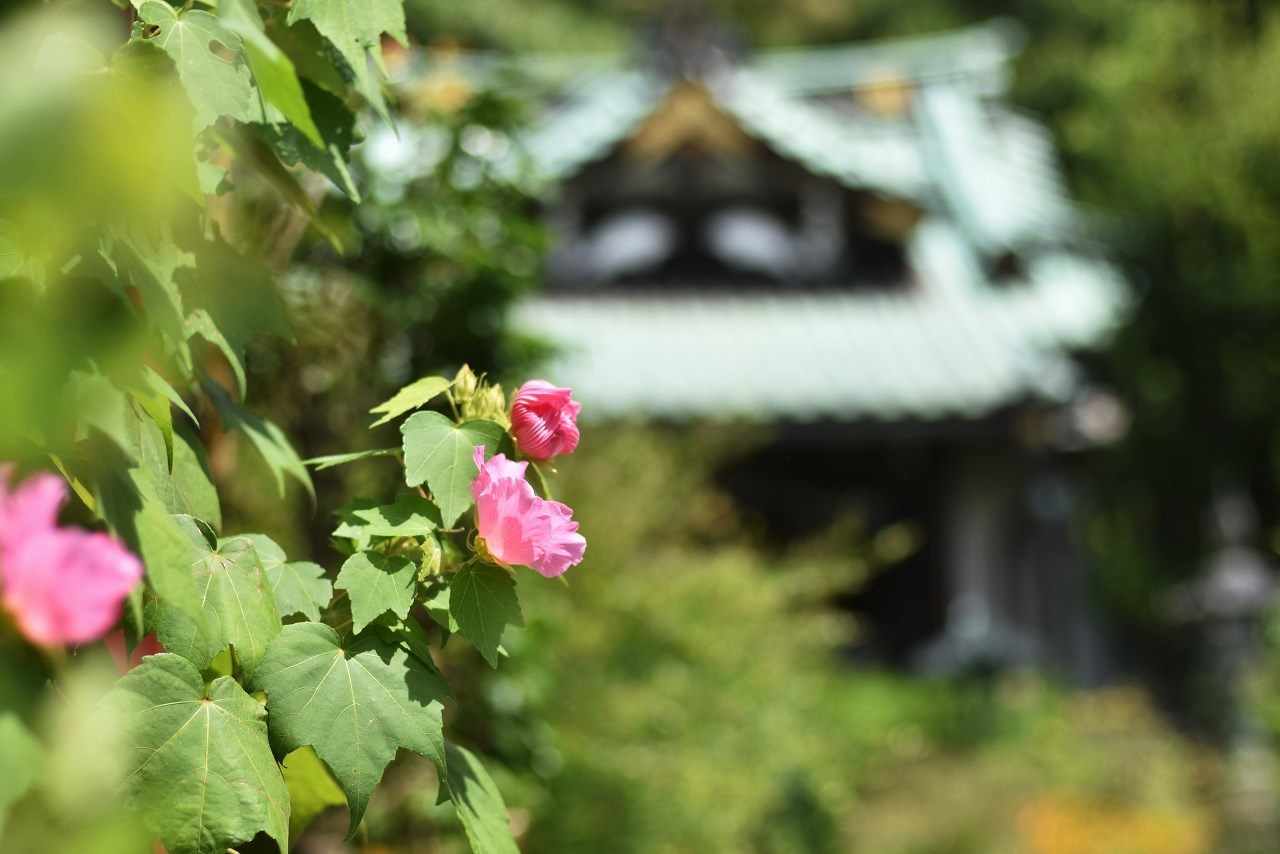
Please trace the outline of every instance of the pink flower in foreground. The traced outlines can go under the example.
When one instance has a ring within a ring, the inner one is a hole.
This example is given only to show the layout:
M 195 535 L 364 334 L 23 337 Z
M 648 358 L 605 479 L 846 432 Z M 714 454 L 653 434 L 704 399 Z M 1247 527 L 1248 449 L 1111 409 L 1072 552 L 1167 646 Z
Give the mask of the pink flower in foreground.
M 476 503 L 478 533 L 489 555 L 504 564 L 528 566 L 546 577 L 555 577 L 581 561 L 586 547 L 586 540 L 578 531 L 578 523 L 571 520 L 572 510 L 564 504 L 539 498 L 524 477 L 528 462 L 512 462 L 501 453 L 486 462 L 484 446 L 476 446 L 473 459 L 480 470 L 472 484 L 472 493 Z
M 582 406 L 571 399 L 572 389 L 556 387 L 543 380 L 529 380 L 515 393 L 512 403 L 512 430 L 520 450 L 529 458 L 541 461 L 572 452 L 577 446 L 580 436 L 576 421 Z
M 57 511 L 66 497 L 66 486 L 59 478 L 46 474 L 35 475 L 11 492 L 8 488 L 9 468 L 0 467 L 0 599 L 26 637 L 35 643 L 48 646 L 83 643 L 99 638 L 120 619 L 123 600 L 143 576 L 142 564 L 109 535 L 56 526 Z

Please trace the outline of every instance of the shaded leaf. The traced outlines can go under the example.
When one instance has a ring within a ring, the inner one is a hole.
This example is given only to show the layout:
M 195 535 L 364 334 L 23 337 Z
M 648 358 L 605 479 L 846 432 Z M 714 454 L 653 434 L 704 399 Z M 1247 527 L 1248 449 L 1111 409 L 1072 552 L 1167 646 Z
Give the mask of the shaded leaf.
M 171 854 L 221 852 L 264 831 L 276 840 L 282 853 L 288 849 L 289 801 L 285 783 L 270 750 L 262 706 L 229 677 L 219 677 L 206 688 L 197 668 L 179 656 L 167 653 L 149 657 L 120 680 L 105 701 L 122 722 L 122 737 L 130 763 L 123 789 L 129 801 Z
M 254 2 L 250 0 L 222 0 L 217 7 L 217 14 L 227 28 L 240 37 L 255 82 L 264 100 L 280 112 L 287 124 L 317 146 L 323 146 L 323 141 L 314 121 L 292 61 L 265 33 L 263 21 Z
M 283 497 L 285 493 L 284 475 L 290 476 L 304 487 L 314 501 L 315 494 L 311 478 L 296 451 L 277 425 L 235 404 L 222 386 L 212 381 L 205 381 L 204 386 L 226 429 L 238 431 L 247 438 L 270 468 L 275 479 L 279 494 Z
M 167 467 L 160 435 L 155 425 L 142 420 L 139 424 L 139 458 L 158 497 L 170 514 L 187 515 L 206 521 L 215 530 L 221 528 L 221 512 L 219 498 L 208 469 L 203 447 L 196 436 L 186 425 L 179 423 L 174 431 L 173 458 L 172 468 Z
M 432 533 L 440 526 L 440 511 L 429 501 L 419 495 L 400 493 L 390 505 L 381 505 L 366 499 L 357 499 L 337 512 L 343 523 L 334 532 L 335 536 L 358 538 L 362 536 L 376 536 L 393 537 L 398 536 L 419 537 Z
M 408 46 L 402 0 L 367 0 L 356 9 L 346 0 L 296 0 L 291 5 L 287 21 L 291 25 L 302 20 L 309 20 L 320 34 L 331 43 L 348 63 L 355 78 L 355 87 L 385 119 L 389 121 L 380 81 L 376 79 L 370 66 L 371 59 L 381 65 L 380 47 L 383 34 L 388 34 L 404 46 Z
M 358 633 L 381 615 L 389 611 L 400 617 L 406 616 L 415 598 L 417 579 L 417 568 L 409 559 L 397 556 L 389 557 L 373 551 L 360 551 L 346 560 L 340 570 L 333 586 L 348 592 L 352 613 L 354 630 Z
M 290 838 L 297 838 L 318 815 L 328 807 L 345 804 L 345 797 L 342 790 L 311 747 L 307 746 L 293 751 L 282 761 L 282 771 L 289 795 L 291 808 L 289 826 Z
M 457 632 L 470 640 L 491 666 L 497 666 L 502 636 L 507 625 L 524 626 L 523 619 L 517 596 L 514 576 L 507 570 L 485 563 L 463 565 L 451 577 L 449 588 L 449 614 Z
M 371 424 L 371 428 L 376 427 L 388 422 L 401 415 L 421 407 L 452 386 L 452 381 L 437 375 L 420 379 L 401 389 L 390 399 L 372 408 L 370 412 L 374 414 L 382 414 L 381 418 Z
M 442 780 L 447 778 L 442 729 L 442 703 L 449 691 L 439 673 L 395 645 L 389 644 L 372 633 L 360 636 L 344 647 L 336 631 L 319 623 L 300 623 L 288 626 L 271 644 L 260 669 L 249 682 L 252 689 L 266 691 L 270 739 L 278 756 L 309 744 L 326 764 L 345 793 L 350 810 L 349 836 L 353 835 L 362 818 L 370 796 L 399 747 L 411 750 L 434 762 Z
M 304 464 L 312 466 L 318 471 L 364 459 L 379 456 L 389 456 L 399 454 L 400 448 L 387 448 L 385 449 L 375 449 L 342 454 L 328 455 L 307 459 Z
M 259 136 L 286 164 L 303 166 L 326 176 L 355 202 L 359 202 L 361 197 L 347 166 L 351 146 L 356 139 L 356 117 L 343 101 L 307 82 L 303 87 L 319 129 L 320 141 L 312 140 L 291 124 L 285 123 L 254 125 Z
M 504 428 L 492 421 L 477 419 L 458 425 L 437 412 L 418 412 L 408 418 L 402 426 L 406 481 L 409 486 L 427 483 L 441 511 L 442 521 L 447 528 L 472 504 L 471 485 L 477 472 L 473 456 L 474 447 L 484 445 L 490 454 L 506 434 Z
M 448 766 L 448 790 L 474 854 L 518 854 L 519 850 L 512 835 L 505 803 L 497 787 L 476 756 L 464 748 L 451 742 L 446 742 L 446 751 Z

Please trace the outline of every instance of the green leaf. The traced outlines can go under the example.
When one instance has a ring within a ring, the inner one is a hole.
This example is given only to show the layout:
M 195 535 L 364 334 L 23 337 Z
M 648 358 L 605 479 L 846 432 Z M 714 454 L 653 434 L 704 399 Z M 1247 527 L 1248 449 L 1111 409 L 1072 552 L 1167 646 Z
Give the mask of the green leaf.
M 116 535 L 143 560 L 146 570 L 146 581 L 159 599 L 197 625 L 204 619 L 199 591 L 190 571 L 191 544 L 189 538 L 166 508 L 146 472 L 112 448 L 97 447 L 94 459 L 96 470 L 94 497 L 97 511 Z
M 335 47 L 321 35 L 309 21 L 299 21 L 290 26 L 285 24 L 283 17 L 275 16 L 266 23 L 267 34 L 292 60 L 298 72 L 303 78 L 340 99 L 345 99 L 348 92 L 348 82 L 353 76 L 345 61 L 338 55 Z
M 500 792 L 475 755 L 458 745 L 447 741 L 446 750 L 448 765 L 448 790 L 474 854 L 518 854 L 519 850 L 511 833 L 507 810 Z
M 241 397 L 245 391 L 243 359 L 248 341 L 255 334 L 275 335 L 287 341 L 293 338 L 270 271 L 260 264 L 250 261 L 219 239 L 206 240 L 199 232 L 175 231 L 175 239 L 197 259 L 194 268 L 177 270 L 175 276 L 182 291 L 184 304 L 189 310 L 187 322 L 190 334 L 199 334 L 223 350 L 236 373 Z
M 452 381 L 438 376 L 431 376 L 420 379 L 401 389 L 390 399 L 372 408 L 370 412 L 374 414 L 382 413 L 382 417 L 373 423 L 370 428 L 376 427 L 388 422 L 401 415 L 419 408 L 452 386 Z
M 222 115 L 247 122 L 253 119 L 252 87 L 248 68 L 241 62 L 243 55 L 241 39 L 225 27 L 214 15 L 198 10 L 187 11 L 181 14 L 171 6 L 159 0 L 148 0 L 141 4 L 138 11 L 141 19 L 159 30 L 152 40 L 173 58 L 182 84 L 195 110 L 197 132 L 212 124 Z M 234 59 L 227 60 L 215 52 L 215 48 L 231 53 Z
M 458 633 L 468 638 L 491 666 L 497 667 L 501 640 L 506 625 L 524 626 L 523 619 L 517 596 L 515 581 L 511 572 L 489 564 L 478 563 L 461 566 L 451 578 L 449 589 L 449 613 Z
M 128 278 L 140 296 L 145 307 L 145 315 L 168 339 L 181 364 L 189 368 L 190 359 L 186 344 L 190 331 L 185 321 L 182 294 L 176 282 L 177 271 L 194 266 L 194 256 L 181 250 L 161 237 L 154 241 L 144 234 L 118 235 L 109 245 L 108 252 L 112 260 Z
M 222 0 L 217 9 L 218 16 L 228 29 L 240 36 L 255 81 L 264 100 L 277 109 L 290 126 L 294 127 L 315 145 L 323 147 L 324 143 L 313 119 L 292 61 L 265 33 L 263 21 L 255 4 L 250 0 Z
M 289 826 L 290 837 L 296 839 L 326 807 L 345 804 L 345 798 L 342 790 L 311 747 L 307 746 L 293 751 L 282 761 L 282 770 L 289 796 L 291 808 Z
M 165 473 L 171 473 L 173 467 L 174 447 L 172 414 L 168 400 L 163 395 L 140 392 L 135 389 L 132 393 L 133 398 L 149 417 L 159 431 L 165 454 Z
M 302 561 L 289 562 L 282 548 L 264 534 L 242 534 L 253 543 L 260 559 L 262 568 L 271 584 L 279 611 L 282 616 L 301 614 L 314 621 L 319 621 L 321 610 L 332 600 L 332 586 L 322 567 L 314 563 Z
M 504 428 L 492 421 L 477 419 L 457 425 L 437 412 L 419 412 L 409 417 L 402 426 L 406 481 L 410 487 L 427 482 L 441 511 L 443 525 L 452 526 L 457 519 L 472 503 L 471 486 L 477 472 L 473 457 L 474 447 L 484 445 L 489 453 L 495 449 L 505 434 Z
M 0 712 L 0 839 L 3 838 L 5 820 L 9 810 L 38 780 L 44 759 L 44 751 L 40 742 L 24 725 L 16 712 L 6 710 Z
M 156 494 L 170 514 L 187 515 L 204 520 L 215 529 L 221 528 L 221 511 L 218 495 L 209 473 L 204 451 L 198 439 L 186 425 L 179 423 L 174 431 L 173 458 L 172 469 L 167 466 L 161 436 L 156 426 L 148 421 L 139 421 L 139 457 Z
M 338 514 L 344 523 L 334 532 L 335 536 L 357 538 L 361 536 L 408 537 L 419 537 L 429 534 L 438 529 L 440 521 L 440 511 L 428 500 L 418 495 L 403 493 L 397 495 L 392 505 L 380 505 L 366 499 L 358 499 L 340 510 Z
M 389 557 L 373 551 L 361 551 L 346 560 L 340 570 L 334 585 L 338 589 L 347 590 L 350 599 L 354 629 L 358 633 L 379 616 L 389 611 L 402 618 L 406 616 L 416 596 L 417 568 L 413 562 L 401 556 Z
M 197 426 L 199 426 L 199 420 L 186 402 L 170 384 L 152 368 L 148 366 L 143 366 L 142 375 L 143 381 L 147 388 L 153 392 L 164 396 Z
M 411 750 L 434 762 L 442 780 L 447 778 L 442 727 L 442 704 L 449 690 L 437 671 L 373 634 L 358 637 L 345 647 L 334 629 L 319 623 L 300 623 L 287 626 L 270 646 L 261 667 L 250 681 L 251 689 L 266 691 L 270 738 L 277 755 L 285 755 L 303 745 L 311 745 L 343 788 L 351 813 L 349 836 L 355 834 L 372 792 L 399 747 Z
M 341 253 L 343 249 L 340 239 L 320 215 L 316 202 L 300 184 L 295 174 L 285 167 L 276 154 L 260 136 L 241 126 L 219 127 L 218 138 L 237 158 L 251 166 L 258 174 L 275 188 L 299 213 L 304 215 L 319 234 Z
M 286 164 L 302 166 L 325 175 L 355 202 L 359 202 L 361 197 L 347 166 L 350 156 L 350 149 L 356 138 L 356 116 L 344 101 L 307 82 L 303 87 L 322 137 L 318 144 L 290 124 L 258 124 L 254 126 L 259 136 Z
M 389 644 L 398 645 L 421 661 L 434 669 L 436 665 L 430 649 L 430 639 L 425 630 L 412 616 L 401 618 L 389 618 L 385 615 L 373 624 L 376 632 Z
M 312 466 L 318 471 L 360 460 L 377 456 L 389 456 L 399 454 L 400 448 L 387 448 L 385 449 L 375 449 L 341 454 L 321 456 L 304 460 L 304 464 Z
M 370 67 L 370 58 L 381 65 L 381 39 L 385 32 L 407 47 L 403 0 L 365 0 L 357 9 L 346 0 L 295 0 L 290 7 L 288 24 L 308 19 L 320 34 L 333 44 L 350 66 L 355 78 L 355 87 L 385 119 L 389 120 L 379 81 L 375 79 Z
M 262 570 L 259 556 L 251 540 L 242 536 L 223 539 L 212 549 L 190 517 L 180 517 L 180 523 L 185 523 L 191 543 L 188 561 L 201 596 L 202 620 L 198 622 L 161 602 L 147 620 L 164 648 L 185 658 L 201 669 L 207 668 L 218 653 L 232 645 L 245 673 L 251 674 L 261 661 L 269 642 L 281 630 L 281 620 L 272 589 Z
M 270 750 L 263 708 L 230 677 L 218 677 L 207 688 L 195 666 L 175 654 L 150 656 L 121 679 L 105 701 L 122 722 L 124 743 L 130 763 L 123 788 L 129 801 L 171 854 L 222 852 L 264 831 L 276 840 L 282 853 L 288 849 L 289 798 L 285 783 Z
M 450 635 L 458 632 L 458 626 L 450 611 L 450 603 L 449 588 L 443 579 L 437 579 L 431 584 L 442 585 L 437 588 L 428 587 L 428 594 L 424 596 L 422 604 L 429 616 L 440 626 L 444 633 L 444 639 L 446 643 Z
M 296 451 L 277 425 L 235 404 L 222 386 L 212 381 L 205 381 L 204 386 L 210 399 L 223 422 L 224 429 L 233 429 L 245 436 L 258 452 L 271 470 L 281 497 L 285 494 L 285 475 L 290 476 L 304 487 L 314 502 L 315 494 L 311 478 Z

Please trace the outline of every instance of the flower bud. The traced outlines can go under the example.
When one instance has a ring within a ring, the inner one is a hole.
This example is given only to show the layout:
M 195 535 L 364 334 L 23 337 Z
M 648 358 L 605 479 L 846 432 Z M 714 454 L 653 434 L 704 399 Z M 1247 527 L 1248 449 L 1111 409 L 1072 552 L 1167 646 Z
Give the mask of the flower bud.
M 556 387 L 542 380 L 530 380 L 515 393 L 512 404 L 512 429 L 519 449 L 528 458 L 541 461 L 572 452 L 579 442 L 579 431 L 575 421 L 582 406 L 571 399 L 571 389 Z

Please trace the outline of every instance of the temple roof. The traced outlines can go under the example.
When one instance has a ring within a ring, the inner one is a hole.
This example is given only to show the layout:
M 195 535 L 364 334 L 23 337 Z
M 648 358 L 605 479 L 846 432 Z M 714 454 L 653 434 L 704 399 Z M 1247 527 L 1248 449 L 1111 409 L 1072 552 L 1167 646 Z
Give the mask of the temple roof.
M 547 338 L 561 349 L 548 368 L 549 379 L 574 388 L 588 411 L 607 418 L 627 416 L 879 420 L 979 417 L 1024 400 L 1068 401 L 1082 382 L 1073 354 L 1103 345 L 1124 316 L 1128 302 L 1123 281 L 1090 239 L 1086 220 L 1066 195 L 1048 130 L 1003 100 L 1019 38 L 1005 23 L 952 33 L 861 45 L 767 51 L 708 62 L 694 72 L 663 71 L 623 57 L 467 57 L 469 73 L 512 75 L 541 97 L 541 112 L 514 148 L 547 194 L 620 148 L 682 87 L 695 87 L 747 135 L 781 157 L 846 188 L 907 203 L 920 211 L 919 223 L 905 241 L 911 280 L 887 291 L 780 285 L 768 291 L 680 288 L 547 294 L 525 301 L 513 313 L 517 329 Z M 1014 272 L 994 275 L 1002 259 L 1015 259 Z

